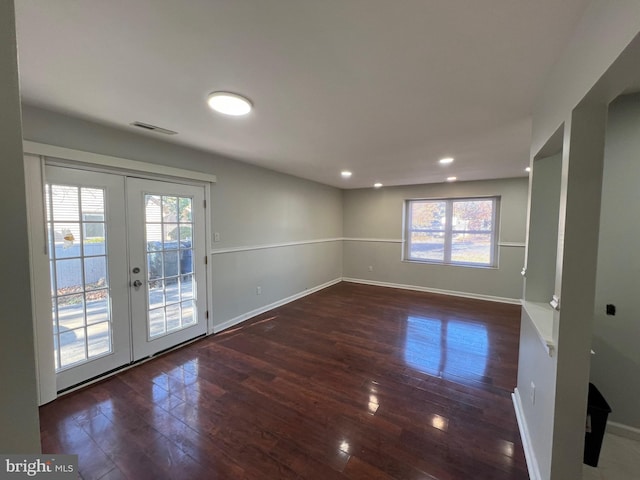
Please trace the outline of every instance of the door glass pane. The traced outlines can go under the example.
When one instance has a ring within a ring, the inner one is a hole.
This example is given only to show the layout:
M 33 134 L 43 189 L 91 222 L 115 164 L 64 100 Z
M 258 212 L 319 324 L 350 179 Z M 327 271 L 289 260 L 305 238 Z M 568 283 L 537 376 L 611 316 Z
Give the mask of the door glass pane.
M 84 274 L 85 290 L 90 290 L 107 287 L 107 278 L 106 273 L 107 269 L 106 262 L 106 258 L 105 254 L 100 256 L 84 258 L 85 267 Z
M 81 249 L 80 245 L 81 239 L 79 222 L 73 223 L 62 223 L 56 222 L 52 224 L 53 230 L 53 235 L 54 247 L 57 259 L 76 257 L 81 257 Z
M 186 302 L 182 302 L 181 306 L 182 310 L 182 320 L 185 325 L 189 325 L 195 323 L 195 318 L 193 314 L 195 309 L 193 300 Z
M 148 304 L 150 309 L 154 309 L 164 305 L 164 280 L 156 280 L 149 282 L 148 295 Z
M 166 331 L 165 319 L 164 314 L 164 307 L 160 307 L 149 311 L 149 333 L 150 337 L 155 337 L 164 334 Z
M 188 300 L 193 298 L 193 275 L 182 275 L 180 284 L 181 292 L 181 300 Z
M 54 338 L 56 371 L 88 361 L 112 351 L 111 336 L 111 323 L 106 246 L 105 189 L 53 184 L 46 187 L 47 225 L 52 286 L 52 320 L 54 324 Z
M 53 220 L 57 222 L 62 221 L 69 221 L 78 222 L 79 218 L 79 188 L 74 186 L 52 185 L 51 190 L 52 199 L 51 203 L 53 215 Z
M 147 282 L 148 334 L 150 339 L 173 332 L 197 323 L 194 298 L 193 275 L 194 271 L 192 237 L 193 228 L 192 199 L 188 197 L 171 196 L 154 194 L 145 194 L 145 222 L 147 261 Z
M 181 327 L 181 323 L 180 306 L 179 304 L 173 304 L 166 307 L 167 330 L 170 331 L 178 329 Z
M 82 362 L 87 360 L 86 345 L 85 331 L 84 327 L 72 330 L 63 331 L 59 334 L 61 366 L 62 368 Z
M 89 357 L 103 354 L 110 352 L 110 331 L 108 322 L 103 322 L 94 324 L 87 327 L 88 347 L 88 351 Z
M 178 211 L 178 197 L 162 196 L 162 219 L 163 223 L 170 223 L 177 222 L 178 218 L 177 209 Z
M 87 324 L 97 323 L 107 321 L 111 318 L 108 299 L 109 295 L 108 289 L 98 289 L 100 290 L 95 290 L 85 293 L 85 299 Z

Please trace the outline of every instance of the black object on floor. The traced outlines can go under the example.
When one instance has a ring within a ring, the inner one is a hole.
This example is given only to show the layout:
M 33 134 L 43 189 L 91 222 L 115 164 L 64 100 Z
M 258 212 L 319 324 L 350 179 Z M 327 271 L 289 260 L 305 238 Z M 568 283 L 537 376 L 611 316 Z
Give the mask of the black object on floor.
M 598 389 L 591 383 L 589 383 L 588 402 L 587 416 L 588 414 L 587 424 L 591 426 L 590 431 L 585 432 L 585 442 L 583 462 L 589 466 L 597 467 L 607 421 L 608 414 L 612 411 L 610 407 Z

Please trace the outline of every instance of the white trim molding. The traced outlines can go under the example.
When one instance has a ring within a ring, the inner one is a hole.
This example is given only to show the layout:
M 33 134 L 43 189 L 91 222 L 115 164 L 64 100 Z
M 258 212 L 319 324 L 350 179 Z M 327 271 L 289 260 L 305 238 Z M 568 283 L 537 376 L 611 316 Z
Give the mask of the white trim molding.
M 337 278 L 335 279 L 315 287 L 310 288 L 298 293 L 264 306 L 258 308 L 228 320 L 218 325 L 214 325 L 213 332 L 218 333 L 241 323 L 251 318 L 304 297 L 311 294 L 329 287 L 341 282 L 343 278 Z
M 218 179 L 215 175 L 156 164 L 122 158 L 62 147 L 25 140 L 23 142 L 23 149 L 26 154 L 32 154 L 65 160 L 71 160 L 85 164 L 108 167 L 131 172 L 143 172 L 148 175 L 149 174 L 165 175 L 171 177 L 215 183 Z
M 344 237 L 343 240 L 348 241 L 359 242 L 363 242 L 386 243 L 404 243 L 404 240 L 400 239 L 396 239 L 374 238 L 364 238 L 348 237 Z
M 346 241 L 361 242 L 386 243 L 404 243 L 403 239 L 377 238 L 367 238 L 349 237 L 345 237 L 342 239 Z M 509 242 L 499 241 L 498 244 L 499 247 L 514 247 L 523 248 L 527 245 L 523 242 Z
M 345 277 L 343 277 L 343 281 L 347 282 L 378 286 L 424 292 L 467 298 L 472 299 L 489 301 L 509 304 L 520 305 L 520 299 L 517 299 L 480 294 L 474 293 L 446 290 L 414 285 L 400 284 L 370 280 Z
M 511 395 L 513 402 L 516 416 L 525 455 L 529 476 L 531 480 L 542 480 L 539 468 L 524 415 L 521 399 L 518 389 L 516 387 Z
M 212 255 L 250 251 L 285 247 L 303 245 L 333 242 L 337 242 L 345 239 L 341 237 L 334 238 L 329 238 L 297 241 L 278 243 L 235 247 L 213 249 L 209 252 Z
M 638 428 L 619 423 L 618 422 L 608 421 L 606 429 L 607 433 L 613 434 L 622 437 L 632 439 L 630 440 L 640 441 L 640 429 Z
M 527 245 L 523 242 L 498 242 L 498 246 L 501 247 L 514 247 L 523 248 Z

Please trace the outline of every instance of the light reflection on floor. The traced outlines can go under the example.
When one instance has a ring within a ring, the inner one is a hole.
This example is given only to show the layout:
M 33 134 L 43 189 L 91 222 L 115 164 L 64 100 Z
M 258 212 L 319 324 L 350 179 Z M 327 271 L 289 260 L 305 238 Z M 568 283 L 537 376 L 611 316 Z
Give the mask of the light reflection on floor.
M 410 367 L 423 373 L 460 383 L 483 381 L 486 372 L 489 350 L 489 341 L 487 329 L 484 325 L 458 320 L 445 320 L 428 318 L 416 316 L 408 316 L 407 321 L 404 355 L 406 364 Z

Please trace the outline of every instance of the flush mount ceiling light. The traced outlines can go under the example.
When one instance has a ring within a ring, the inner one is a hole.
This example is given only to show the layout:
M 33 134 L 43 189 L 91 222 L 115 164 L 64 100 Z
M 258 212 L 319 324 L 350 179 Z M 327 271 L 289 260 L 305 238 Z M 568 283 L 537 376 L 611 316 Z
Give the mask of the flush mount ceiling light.
M 384 185 L 383 184 L 378 182 L 373 185 L 375 189 L 376 188 L 380 188 Z
M 210 108 L 222 114 L 234 116 L 242 116 L 248 114 L 252 109 L 252 103 L 246 98 L 237 94 L 229 92 L 218 91 L 211 93 L 208 97 L 207 102 Z
M 345 170 L 341 172 L 341 176 L 346 179 L 346 178 L 350 178 L 352 176 L 352 172 L 350 171 Z
M 449 182 L 453 182 L 457 180 L 457 177 L 453 176 L 449 177 L 447 177 L 447 181 Z
M 439 163 L 443 165 L 445 165 L 453 163 L 454 159 L 455 158 L 450 157 L 446 157 L 439 160 Z

